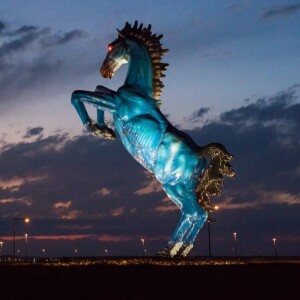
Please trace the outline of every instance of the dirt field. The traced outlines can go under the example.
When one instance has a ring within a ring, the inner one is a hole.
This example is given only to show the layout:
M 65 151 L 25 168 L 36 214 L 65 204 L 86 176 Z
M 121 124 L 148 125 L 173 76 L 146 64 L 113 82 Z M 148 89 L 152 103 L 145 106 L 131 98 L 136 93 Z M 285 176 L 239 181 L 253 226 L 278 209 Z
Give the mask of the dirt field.
M 26 264 L 22 263 L 0 263 L 0 299 L 81 299 L 207 299 L 293 299 L 299 299 L 300 283 L 300 259 L 254 260 L 249 259 L 229 260 L 224 259 L 214 260 L 195 259 L 185 260 L 164 260 L 153 258 L 112 258 L 103 260 L 78 259 L 74 261 L 70 259 L 58 262 L 39 262 Z

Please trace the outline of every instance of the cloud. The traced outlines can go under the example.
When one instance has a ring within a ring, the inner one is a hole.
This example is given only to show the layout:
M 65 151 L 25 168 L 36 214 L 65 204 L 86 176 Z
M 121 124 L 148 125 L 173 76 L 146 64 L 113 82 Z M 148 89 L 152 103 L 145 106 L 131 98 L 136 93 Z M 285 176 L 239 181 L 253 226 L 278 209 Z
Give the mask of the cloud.
M 264 19 L 268 19 L 278 17 L 287 17 L 300 11 L 300 3 L 294 3 L 296 4 L 284 5 L 266 10 L 262 15 L 263 20 Z
M 124 209 L 124 207 L 120 207 L 115 209 L 114 209 L 110 211 L 111 216 L 116 217 L 124 214 L 125 207 Z
M 154 179 L 152 179 L 149 183 L 149 177 L 146 183 L 146 186 L 143 187 L 135 191 L 134 193 L 139 196 L 156 193 L 159 193 L 163 191 L 161 185 Z
M 208 107 L 203 107 L 198 110 L 193 112 L 192 116 L 189 118 L 186 119 L 194 123 L 200 121 L 198 120 L 202 120 L 207 113 L 209 112 L 210 108 Z
M 41 27 L 29 25 L 25 25 L 15 29 L 11 26 L 6 26 L 1 22 L 0 36 L 2 41 L 0 48 L 0 104 L 10 104 L 22 99 L 24 93 L 29 97 L 28 93 L 35 94 L 42 90 L 50 89 L 52 85 L 58 87 L 61 83 L 61 77 L 65 79 L 66 75 L 71 69 L 76 67 L 73 61 L 77 60 L 78 53 L 82 47 L 77 48 L 75 43 L 89 36 L 82 30 L 77 29 L 65 32 L 61 31 L 56 32 L 50 28 Z
M 2 30 L 3 31 L 4 30 L 6 26 L 5 27 L 5 23 L 3 23 L 0 19 L 0 34 Z
M 103 196 L 110 195 L 112 192 L 113 191 L 105 187 L 102 188 L 97 191 L 96 191 L 94 195 L 98 195 Z
M 22 30 L 20 29 L 16 31 L 9 35 L 10 37 L 7 41 L 2 44 L 0 48 L 0 54 L 1 60 L 3 60 L 5 56 L 12 55 L 25 49 L 39 39 L 42 35 L 47 35 L 49 31 L 46 29 L 39 29 L 33 26 L 31 30 Z
M 37 127 L 33 128 L 28 128 L 26 134 L 25 133 L 24 138 L 29 138 L 33 136 L 37 136 L 41 134 L 43 132 L 44 128 L 42 127 Z
M 39 46 L 46 47 L 60 46 L 82 38 L 87 37 L 87 35 L 84 31 L 80 30 L 73 30 L 68 32 L 64 32 L 52 33 L 52 30 L 48 28 L 40 28 L 36 26 L 29 26 L 25 25 L 16 30 L 7 30 L 4 32 L 5 27 L 4 23 L 0 23 L 0 27 L 2 32 L 3 37 L 6 41 L 1 45 L 0 50 L 0 56 L 3 60 L 4 56 L 11 55 L 25 49 L 30 46 L 34 46 L 38 50 Z
M 171 212 L 178 211 L 178 207 L 173 203 L 169 201 L 167 200 L 169 199 L 165 199 L 168 201 L 163 201 L 163 204 L 156 207 L 155 206 L 155 211 L 161 213 L 167 213 Z
M 58 209 L 62 208 L 69 209 L 72 203 L 72 201 L 68 201 L 66 202 L 58 202 L 53 205 L 55 209 Z
M 82 38 L 87 37 L 87 35 L 84 31 L 80 30 L 75 30 L 68 32 L 64 33 L 60 33 L 55 35 L 49 36 L 46 37 L 41 40 L 41 45 L 44 47 L 51 47 L 56 46 L 63 45 L 72 41 L 74 41 Z
M 274 126 L 278 129 L 277 125 L 283 126 L 288 124 L 297 126 L 299 122 L 299 114 L 300 107 L 299 103 L 293 103 L 298 99 L 299 95 L 298 96 L 300 85 L 294 85 L 294 86 L 285 91 L 281 92 L 274 96 L 269 98 L 262 98 L 257 100 L 256 102 L 243 107 L 226 112 L 221 115 L 220 121 L 226 123 L 239 125 L 242 128 L 246 128 L 253 125 L 254 126 L 259 124 L 263 126 Z
M 36 26 L 29 26 L 25 25 L 16 30 L 10 33 L 10 35 L 18 35 L 26 33 L 33 32 L 38 30 L 38 27 Z
M 4 179 L 0 177 L 1 179 L 0 184 L 0 188 L 14 191 L 19 190 L 20 187 L 24 184 L 32 182 L 37 182 L 45 179 L 45 177 L 43 176 L 39 176 L 35 177 L 33 176 L 29 176 L 24 178 L 17 177 L 13 177 L 8 180 L 2 180 Z

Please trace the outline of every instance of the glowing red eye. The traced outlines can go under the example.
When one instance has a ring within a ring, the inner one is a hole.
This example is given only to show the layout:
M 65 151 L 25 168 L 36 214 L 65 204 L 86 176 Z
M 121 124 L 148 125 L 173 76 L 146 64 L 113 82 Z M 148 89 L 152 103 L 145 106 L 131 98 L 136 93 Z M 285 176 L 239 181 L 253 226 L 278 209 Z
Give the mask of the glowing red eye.
M 108 51 L 111 52 L 113 48 L 110 44 L 108 47 Z

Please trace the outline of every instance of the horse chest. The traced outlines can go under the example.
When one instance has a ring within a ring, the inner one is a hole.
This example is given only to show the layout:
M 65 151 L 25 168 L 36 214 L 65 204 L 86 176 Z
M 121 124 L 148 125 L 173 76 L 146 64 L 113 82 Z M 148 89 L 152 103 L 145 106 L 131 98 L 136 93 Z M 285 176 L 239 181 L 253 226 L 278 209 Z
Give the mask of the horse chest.
M 153 169 L 157 153 L 157 150 L 163 138 L 166 126 L 151 116 L 149 115 L 138 115 L 126 121 L 122 120 L 115 122 L 116 127 L 120 135 L 122 141 L 125 147 L 132 156 L 142 165 L 146 168 L 151 170 Z

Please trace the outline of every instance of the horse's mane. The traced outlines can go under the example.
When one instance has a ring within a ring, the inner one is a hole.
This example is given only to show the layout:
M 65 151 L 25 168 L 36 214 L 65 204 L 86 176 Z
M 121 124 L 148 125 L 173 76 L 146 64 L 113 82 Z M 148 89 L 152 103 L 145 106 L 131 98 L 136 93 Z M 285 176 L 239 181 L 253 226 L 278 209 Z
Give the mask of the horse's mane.
M 151 24 L 149 24 L 147 28 L 142 26 L 143 24 L 138 25 L 136 20 L 133 26 L 132 26 L 127 22 L 122 30 L 118 30 L 119 34 L 119 38 L 128 38 L 136 41 L 142 44 L 148 51 L 151 61 L 152 65 L 153 77 L 152 83 L 153 93 L 153 98 L 158 101 L 162 91 L 164 85 L 161 80 L 161 78 L 166 76 L 163 73 L 168 65 L 168 64 L 161 62 L 162 57 L 169 49 L 163 49 L 160 40 L 163 36 L 163 35 L 156 36 L 156 34 L 152 34 L 151 29 Z

